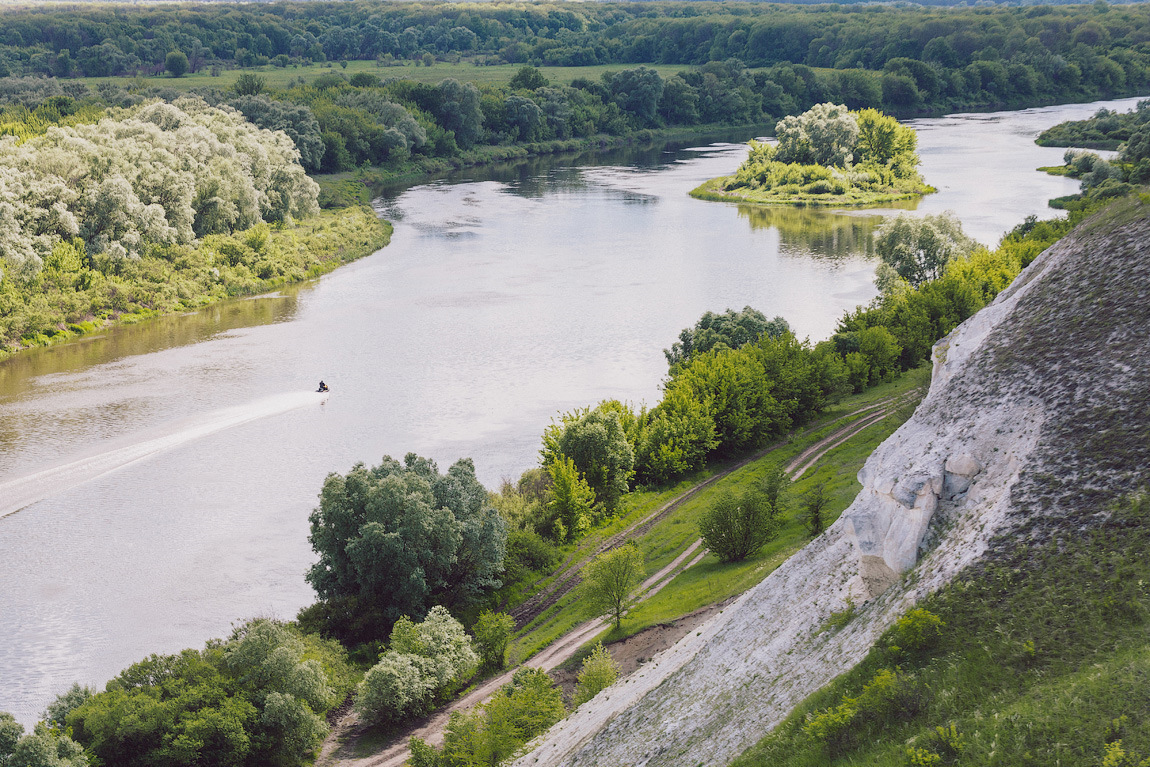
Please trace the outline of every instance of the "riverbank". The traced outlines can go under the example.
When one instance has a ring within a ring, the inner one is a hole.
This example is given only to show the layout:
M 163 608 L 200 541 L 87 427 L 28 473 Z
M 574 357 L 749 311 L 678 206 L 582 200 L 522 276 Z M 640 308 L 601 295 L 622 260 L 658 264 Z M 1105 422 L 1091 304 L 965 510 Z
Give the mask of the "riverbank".
M 320 204 L 350 204 L 352 200 L 367 202 L 390 186 L 418 182 L 461 169 L 491 165 L 529 158 L 614 150 L 632 147 L 645 148 L 660 143 L 703 141 L 738 134 L 748 137 L 770 135 L 774 126 L 765 123 L 754 122 L 740 125 L 718 123 L 698 126 L 686 126 L 657 129 L 643 129 L 624 136 L 601 134 L 589 137 L 510 145 L 489 145 L 476 147 L 449 158 L 422 156 L 414 156 L 390 166 L 372 166 L 359 170 L 313 176 L 321 185 Z M 346 181 L 356 181 L 356 187 L 344 187 L 343 196 L 335 191 Z
M 778 190 L 755 190 L 744 188 L 728 190 L 723 186 L 733 180 L 735 176 L 726 176 L 708 180 L 688 193 L 693 198 L 710 201 L 747 203 L 761 205 L 780 205 L 802 207 L 867 207 L 885 203 L 918 198 L 937 191 L 934 187 L 927 186 L 924 191 L 903 193 L 856 193 L 836 194 L 794 193 Z
M 92 267 L 91 260 L 78 255 L 74 261 L 46 271 L 32 283 L 18 285 L 9 280 L 0 283 L 0 361 L 26 349 L 62 343 L 118 325 L 134 324 L 149 318 L 201 309 L 223 300 L 269 292 L 284 285 L 312 279 L 388 245 L 393 230 L 391 224 L 380 219 L 370 207 L 355 202 L 342 207 L 324 210 L 303 220 L 276 226 L 260 225 L 230 236 L 211 235 L 188 247 L 158 247 L 134 260 L 126 260 L 109 273 Z

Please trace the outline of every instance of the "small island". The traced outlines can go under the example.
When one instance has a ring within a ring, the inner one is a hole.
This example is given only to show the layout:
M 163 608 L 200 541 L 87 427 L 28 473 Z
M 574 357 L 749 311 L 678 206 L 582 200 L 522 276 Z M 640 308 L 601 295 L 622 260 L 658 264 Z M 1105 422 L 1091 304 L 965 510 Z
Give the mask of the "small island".
M 760 204 L 860 206 L 911 198 L 936 191 L 925 183 L 918 171 L 917 137 L 913 129 L 872 108 L 854 112 L 841 105 L 825 103 L 816 105 L 802 115 L 786 117 L 776 124 L 777 145 L 751 140 L 749 156 L 733 175 L 709 180 L 689 193 L 695 198 L 718 201 L 737 201 Z

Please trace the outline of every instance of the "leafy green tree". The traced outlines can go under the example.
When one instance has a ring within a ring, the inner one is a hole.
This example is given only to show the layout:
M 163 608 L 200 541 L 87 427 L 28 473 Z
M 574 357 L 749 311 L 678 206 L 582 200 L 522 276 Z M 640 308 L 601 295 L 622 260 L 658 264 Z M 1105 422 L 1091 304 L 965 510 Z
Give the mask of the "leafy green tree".
M 461 148 L 469 148 L 479 141 L 482 134 L 483 115 L 480 105 L 480 97 L 478 89 L 471 83 L 463 84 L 451 77 L 440 82 L 436 89 L 438 97 L 438 102 L 435 112 L 440 124 L 446 129 L 454 132 L 455 138 Z
M 788 506 L 788 497 L 791 484 L 791 479 L 783 462 L 779 461 L 768 465 L 763 475 L 758 482 L 758 489 L 761 493 L 764 501 L 774 516 L 780 518 L 786 513 Z
M 66 720 L 69 713 L 81 705 L 96 692 L 88 687 L 73 683 L 72 687 L 66 692 L 60 695 L 51 703 L 47 707 L 42 717 L 43 721 L 50 726 L 62 731 L 66 728 L 67 724 Z
M 623 111 L 637 118 L 640 125 L 655 125 L 657 121 L 657 110 L 664 91 L 664 82 L 656 70 L 641 66 L 637 68 L 605 73 L 603 77 L 611 98 Z
M 627 491 L 634 464 L 634 451 L 624 429 L 619 409 L 603 402 L 593 410 L 566 414 L 562 418 L 560 423 L 553 423 L 545 432 L 542 454 L 544 466 L 562 460 L 561 456 L 569 457 L 595 493 L 595 497 L 608 514 L 614 514 L 622 497 Z
M 884 380 L 888 380 L 899 372 L 899 363 L 901 348 L 897 340 L 886 327 L 876 326 L 861 330 L 857 333 L 859 353 L 866 359 L 869 373 L 868 385 L 875 385 Z
M 377 722 L 394 721 L 423 711 L 434 689 L 430 683 L 430 678 L 423 674 L 418 657 L 406 654 L 385 652 L 377 664 L 367 671 L 360 685 L 356 699 L 356 709 L 366 721 Z
M 570 457 L 560 456 L 546 465 L 551 478 L 551 482 L 547 506 L 549 513 L 549 532 L 554 539 L 561 542 L 576 540 L 590 529 L 594 515 L 595 494 L 583 477 Z
M 442 753 L 414 737 L 411 742 L 412 762 L 415 767 L 471 767 L 475 765 L 497 765 L 509 759 L 527 742 L 545 731 L 566 714 L 561 693 L 544 671 L 533 668 L 519 668 L 511 680 L 486 702 L 467 713 L 453 712 L 444 734 L 444 743 Z
M 237 687 L 223 670 L 219 651 L 198 652 L 188 649 L 177 655 L 153 656 L 130 667 L 108 683 L 106 691 L 92 697 L 68 715 L 67 719 L 76 739 L 106 764 L 140 767 L 157 764 L 227 764 L 246 765 L 252 752 L 253 733 L 258 727 L 258 709 L 241 694 L 233 694 Z
M 179 78 L 186 74 L 189 68 L 189 61 L 187 55 L 181 51 L 170 51 L 165 58 L 165 69 L 175 78 Z
M 700 517 L 698 524 L 701 536 L 707 548 L 724 562 L 741 561 L 752 555 L 777 536 L 780 524 L 776 511 L 761 491 L 752 490 L 738 497 L 729 492 L 720 495 Z
M 0 765 L 7 767 L 88 767 L 90 762 L 81 745 L 59 731 L 51 728 L 43 722 L 36 723 L 32 733 L 23 735 L 23 727 L 9 714 L 0 711 Z
M 512 135 L 519 141 L 536 141 L 541 139 L 547 126 L 546 119 L 543 112 L 535 102 L 530 99 L 517 95 L 510 95 L 505 102 L 506 118 L 508 126 L 512 129 Z
M 500 669 L 505 666 L 507 648 L 510 636 L 515 626 L 515 621 L 510 615 L 485 610 L 480 615 L 473 629 L 475 644 L 484 667 L 491 669 Z
M 953 213 L 947 212 L 941 214 L 918 217 L 907 214 L 900 214 L 883 228 L 875 243 L 875 249 L 879 256 L 913 287 L 940 277 L 947 263 L 956 258 L 968 255 L 975 248 L 975 243 L 963 233 L 961 225 Z
M 666 397 L 672 393 L 705 404 L 713 421 L 719 445 L 717 449 L 728 452 L 737 452 L 759 444 L 764 438 L 784 432 L 791 425 L 786 409 L 773 395 L 774 382 L 768 378 L 761 359 L 746 350 L 722 349 L 696 355 L 677 369 L 665 387 Z
M 862 109 L 857 116 L 858 133 L 857 150 L 859 164 L 871 162 L 883 165 L 895 162 L 901 158 L 913 156 L 917 148 L 917 135 L 913 129 L 900 123 L 894 118 L 886 115 L 874 109 Z
M 267 80 L 262 76 L 247 72 L 240 74 L 233 86 L 234 91 L 240 96 L 255 96 L 264 92 L 267 88 Z
M 390 638 L 390 651 L 418 656 L 429 660 L 421 668 L 431 676 L 436 689 L 444 689 L 454 681 L 470 675 L 478 665 L 479 660 L 470 637 L 466 634 L 461 623 L 452 617 L 446 608 L 437 605 L 430 610 L 422 622 L 417 624 L 405 617 L 397 621 Z
M 572 704 L 577 707 L 595 697 L 599 692 L 615 683 L 619 677 L 620 669 L 618 663 L 599 641 L 588 656 L 584 658 L 580 670 L 577 675 L 576 688 L 574 692 Z
M 299 765 L 310 756 L 328 731 L 323 715 L 351 689 L 351 675 L 343 650 L 333 643 L 300 635 L 296 629 L 273 620 L 249 620 L 234 630 L 227 642 L 211 641 L 203 651 L 185 650 L 176 655 L 152 656 L 132 666 L 109 682 L 105 691 L 90 696 L 65 716 L 74 737 L 103 763 L 132 767 L 148 765 Z
M 729 309 L 721 314 L 706 311 L 693 327 L 682 329 L 678 339 L 670 349 L 664 349 L 664 354 L 671 369 L 688 360 L 691 356 L 717 348 L 738 348 L 757 341 L 764 333 L 774 338 L 790 330 L 789 324 L 780 315 L 770 320 L 761 312 L 747 305 L 739 312 Z
M 662 483 L 702 466 L 707 455 L 719 445 L 714 419 L 705 402 L 694 399 L 682 388 L 667 389 L 661 402 L 652 410 L 643 414 L 636 441 L 635 456 L 636 477 L 643 483 Z
M 696 90 L 681 77 L 674 75 L 664 81 L 664 90 L 658 106 L 658 115 L 669 124 L 680 125 L 690 125 L 698 123 L 700 119 L 699 106 L 699 96 Z
M 498 587 L 506 545 L 506 527 L 475 475 L 474 463 L 463 458 L 441 476 L 434 462 L 409 453 L 402 464 L 389 457 L 370 470 L 358 463 L 345 477 L 333 473 L 325 480 L 318 508 L 310 515 L 310 541 L 319 558 L 306 577 L 323 600 L 354 595 L 374 603 L 388 623 L 406 614 L 423 614 L 433 602 L 467 604 L 488 589 Z
M 247 119 L 260 128 L 273 131 L 282 130 L 291 138 L 300 154 L 300 163 L 311 172 L 319 170 L 325 149 L 320 127 L 311 111 L 305 106 L 271 99 L 264 95 L 258 95 L 243 95 L 229 101 L 229 105 L 239 110 Z
M 24 732 L 23 726 L 8 712 L 0 712 L 0 764 L 6 765 L 9 758 L 15 749 Z
M 549 86 L 551 82 L 536 68 L 529 65 L 525 65 L 519 69 L 509 82 L 508 87 L 513 90 L 527 90 L 534 91 Z
M 859 130 L 856 117 L 849 112 L 846 106 L 838 105 L 829 102 L 815 105 L 801 115 L 784 117 L 776 126 L 778 142 L 775 157 L 779 162 L 823 165 L 828 166 L 842 166 L 851 161 L 858 140 Z
M 611 618 L 616 629 L 620 628 L 623 615 L 633 603 L 633 592 L 644 576 L 644 564 L 642 555 L 634 541 L 628 543 L 600 555 L 584 567 L 579 588 L 581 599 L 595 614 Z

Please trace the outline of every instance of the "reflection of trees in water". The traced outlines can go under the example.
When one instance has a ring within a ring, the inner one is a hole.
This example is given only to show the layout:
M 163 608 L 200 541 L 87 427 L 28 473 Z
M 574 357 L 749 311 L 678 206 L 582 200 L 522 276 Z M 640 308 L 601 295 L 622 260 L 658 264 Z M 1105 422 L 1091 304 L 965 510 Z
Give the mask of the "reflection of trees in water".
M 260 297 L 228 300 L 190 313 L 155 317 L 136 324 L 107 328 L 96 334 L 58 345 L 27 350 L 0 363 L 0 402 L 9 397 L 14 397 L 28 389 L 32 379 L 45 375 L 75 371 L 131 356 L 200 343 L 228 330 L 274 324 L 291 320 L 297 311 L 299 292 L 308 288 L 310 282 L 283 287 L 279 293 Z M 5 445 L 8 439 L 0 433 L 0 445 Z
M 747 219 L 752 229 L 774 229 L 778 231 L 783 251 L 832 260 L 839 260 L 858 255 L 874 256 L 873 234 L 883 221 L 883 215 L 867 212 L 845 212 L 815 207 L 738 205 L 738 214 Z M 884 208 L 914 210 L 919 200 L 905 200 L 883 206 Z
M 540 198 L 552 193 L 584 188 L 589 185 L 583 173 L 583 168 L 617 167 L 650 171 L 671 167 L 676 161 L 704 156 L 706 152 L 697 151 L 700 145 L 718 142 L 717 150 L 721 151 L 725 142 L 742 143 L 747 139 L 746 128 L 683 139 L 622 147 L 588 149 L 527 157 L 460 170 L 445 175 L 444 179 L 450 182 L 494 181 L 506 184 L 514 194 L 529 198 Z M 634 193 L 625 198 L 625 202 L 651 202 L 648 195 Z M 397 196 L 411 184 L 398 184 L 386 191 L 385 196 Z

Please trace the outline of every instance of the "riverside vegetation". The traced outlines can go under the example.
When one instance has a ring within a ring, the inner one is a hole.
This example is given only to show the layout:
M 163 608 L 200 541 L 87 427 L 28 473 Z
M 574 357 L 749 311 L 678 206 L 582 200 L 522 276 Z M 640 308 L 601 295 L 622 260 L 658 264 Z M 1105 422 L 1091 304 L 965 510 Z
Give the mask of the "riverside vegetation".
M 907 115 L 1130 94 L 1146 88 L 1148 60 L 1137 43 L 1150 23 L 1150 12 L 1141 6 L 963 10 L 774 8 L 730 3 L 704 8 L 676 3 L 616 6 L 506 8 L 426 4 L 381 9 L 360 3 L 205 7 L 178 12 L 165 8 L 3 9 L 5 36 L 0 43 L 0 134 L 17 137 L 5 151 L 16 157 L 50 141 L 50 128 L 92 139 L 93 125 L 156 99 L 172 104 L 192 91 L 211 107 L 236 109 L 252 124 L 290 137 L 304 171 L 334 173 L 376 167 L 362 177 L 370 181 L 517 156 L 650 138 L 652 131 L 720 124 L 770 124 L 824 102 Z M 271 201 L 259 216 L 273 227 L 267 252 L 255 252 L 263 234 L 241 235 L 255 221 L 246 202 L 237 206 L 209 172 L 194 193 L 192 239 L 159 188 L 133 187 L 130 195 L 113 179 L 98 190 L 20 185 L 7 195 L 47 206 L 45 216 L 9 211 L 3 219 L 38 242 L 31 259 L 22 233 L 2 258 L 0 354 L 92 331 L 110 320 L 129 321 L 158 312 L 183 311 L 226 296 L 252 293 L 315 274 L 386 243 L 387 228 L 362 214 L 332 217 L 306 231 L 291 226 L 303 210 L 279 211 Z M 842 191 L 845 202 L 869 183 L 905 194 L 885 162 L 851 174 L 777 167 L 761 147 L 743 174 L 739 193 L 755 196 L 765 188 Z M 320 192 L 321 207 L 359 203 L 359 191 L 338 180 Z M 564 82 L 544 76 L 537 66 L 566 67 L 595 65 Z M 450 68 L 451 77 L 396 77 L 416 64 Z M 204 234 L 239 237 L 222 250 L 199 247 Z M 125 231 L 101 239 L 97 206 L 108 206 L 106 224 Z
M 873 109 L 851 112 L 845 106 L 826 103 L 817 105 L 801 115 L 784 117 L 775 127 L 777 145 L 752 141 L 749 155 L 732 176 L 711 179 L 691 192 L 692 196 L 710 200 L 776 204 L 819 205 L 867 205 L 915 197 L 935 190 L 926 185 L 916 169 L 920 161 L 916 152 L 917 138 L 912 129 Z
M 156 99 L 125 108 L 82 107 L 66 115 L 41 103 L 34 111 L 6 109 L 0 151 L 0 228 L 0 354 L 91 332 L 112 320 L 127 321 L 160 313 L 191 309 L 222 298 L 265 291 L 282 284 L 314 276 L 385 245 L 391 228 L 361 206 L 321 213 L 318 206 L 319 186 L 304 173 L 295 144 L 283 133 L 260 129 L 234 110 L 216 108 L 193 96 L 167 103 Z

